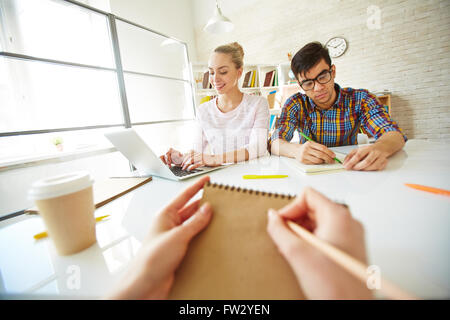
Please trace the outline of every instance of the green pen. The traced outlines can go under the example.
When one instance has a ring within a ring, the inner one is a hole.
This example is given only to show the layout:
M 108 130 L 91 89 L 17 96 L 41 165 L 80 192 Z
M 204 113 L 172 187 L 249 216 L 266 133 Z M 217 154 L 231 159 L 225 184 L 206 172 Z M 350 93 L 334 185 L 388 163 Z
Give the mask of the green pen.
M 314 142 L 311 138 L 305 135 L 304 133 L 300 132 L 299 132 L 301 136 L 305 138 L 306 140 Z M 336 161 L 341 164 L 343 163 L 339 160 L 339 159 L 335 157 L 335 158 L 332 159 Z

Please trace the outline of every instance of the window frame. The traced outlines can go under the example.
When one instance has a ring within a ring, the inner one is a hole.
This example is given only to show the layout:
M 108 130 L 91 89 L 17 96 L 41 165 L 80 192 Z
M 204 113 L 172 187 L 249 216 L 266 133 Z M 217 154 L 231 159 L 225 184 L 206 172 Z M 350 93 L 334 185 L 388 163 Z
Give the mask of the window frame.
M 134 126 L 154 124 L 192 121 L 195 117 L 196 113 L 195 104 L 195 92 L 193 83 L 192 68 L 189 56 L 187 43 L 149 28 L 119 17 L 111 13 L 106 12 L 88 5 L 71 0 L 60 0 L 86 9 L 101 14 L 105 16 L 108 22 L 109 32 L 112 48 L 115 68 L 111 68 L 52 59 L 4 51 L 0 51 L 0 57 L 30 61 L 34 61 L 78 68 L 87 68 L 93 70 L 102 70 L 111 71 L 116 73 L 119 93 L 121 110 L 123 119 L 122 123 L 109 124 L 105 125 L 82 126 L 63 128 L 18 131 L 10 132 L 0 132 L 0 137 L 6 137 L 24 135 L 48 133 L 71 131 L 119 127 L 130 128 Z M 143 72 L 129 71 L 123 69 L 116 22 L 117 20 L 177 42 L 184 46 L 189 74 L 189 79 L 180 79 L 172 77 Z M 126 90 L 124 76 L 125 73 L 140 75 L 148 77 L 160 78 L 187 83 L 191 92 L 192 102 L 191 106 L 193 111 L 194 118 L 190 119 L 181 119 L 157 121 L 133 122 L 131 121 Z

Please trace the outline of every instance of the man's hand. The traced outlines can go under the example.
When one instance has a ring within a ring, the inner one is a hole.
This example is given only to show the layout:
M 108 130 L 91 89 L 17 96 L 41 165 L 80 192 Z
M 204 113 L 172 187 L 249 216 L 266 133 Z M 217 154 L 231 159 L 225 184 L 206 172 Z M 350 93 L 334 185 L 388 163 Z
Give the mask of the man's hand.
M 307 188 L 293 202 L 277 211 L 270 209 L 268 217 L 268 233 L 278 248 L 280 252 L 290 265 L 298 280 L 306 296 L 310 299 L 371 299 L 372 295 L 368 288 L 356 278 L 317 249 L 306 242 L 289 228 L 284 220 L 288 219 L 300 224 L 311 232 L 317 237 L 344 251 L 362 262 L 366 262 L 366 257 L 363 227 L 358 221 L 352 218 L 350 212 L 345 206 L 335 203 L 313 189 Z
M 345 159 L 343 164 L 346 170 L 352 170 L 373 171 L 382 170 L 387 166 L 389 153 L 383 150 L 383 148 L 375 142 L 375 144 L 367 146 L 354 149 L 347 155 Z
M 391 131 L 383 134 L 374 144 L 356 149 L 352 150 L 345 159 L 343 165 L 348 170 L 362 170 L 366 171 L 383 170 L 386 166 L 388 162 L 388 157 L 401 149 L 405 144 L 403 136 L 400 132 L 395 131 Z
M 207 175 L 188 188 L 159 213 L 155 217 L 148 234 L 137 255 L 130 264 L 128 271 L 119 286 L 109 297 L 113 299 L 163 299 L 167 298 L 173 283 L 175 272 L 187 252 L 188 246 L 193 237 L 205 228 L 210 222 L 212 215 L 212 210 L 209 203 L 199 207 L 199 200 L 186 204 L 194 195 L 203 188 L 204 184 L 210 179 Z
M 335 162 L 334 158 L 336 157 L 335 153 L 329 149 L 325 146 L 315 142 L 309 141 L 299 145 L 295 154 L 295 159 L 300 162 L 306 164 L 321 164 L 326 163 L 331 164 Z

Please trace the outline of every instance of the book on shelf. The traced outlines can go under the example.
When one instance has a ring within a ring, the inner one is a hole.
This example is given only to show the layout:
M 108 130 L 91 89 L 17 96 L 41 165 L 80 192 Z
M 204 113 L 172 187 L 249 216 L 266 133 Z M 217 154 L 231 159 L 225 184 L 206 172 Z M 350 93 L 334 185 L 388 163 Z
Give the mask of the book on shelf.
M 272 86 L 278 86 L 278 73 L 275 69 L 274 71 L 274 76 Z
M 245 75 L 242 87 L 244 88 L 249 87 L 249 83 L 251 79 L 252 71 L 248 71 Z
M 269 93 L 266 98 L 267 98 L 268 103 L 269 107 L 269 109 L 273 109 L 275 105 L 276 95 L 277 90 L 274 90 L 270 92 Z
M 203 75 L 203 81 L 202 85 L 203 89 L 207 89 L 211 87 L 210 83 L 209 82 L 209 71 L 206 71 Z
M 201 99 L 199 104 L 201 105 L 202 104 L 211 100 L 215 98 L 215 96 L 213 95 L 209 96 L 206 96 Z
M 272 131 L 276 128 L 275 127 L 277 120 L 278 117 L 276 115 L 272 114 L 271 113 L 270 117 L 269 132 L 274 132 Z
M 273 70 L 268 72 L 267 72 L 265 76 L 264 84 L 263 85 L 264 87 L 268 87 L 273 85 L 275 70 Z
M 256 70 L 252 70 L 252 78 L 251 82 L 250 87 L 253 87 L 251 88 L 255 87 L 256 74 Z
M 197 72 L 196 74 L 195 72 L 195 77 L 196 89 L 202 89 L 203 83 L 202 84 L 203 80 L 203 72 Z

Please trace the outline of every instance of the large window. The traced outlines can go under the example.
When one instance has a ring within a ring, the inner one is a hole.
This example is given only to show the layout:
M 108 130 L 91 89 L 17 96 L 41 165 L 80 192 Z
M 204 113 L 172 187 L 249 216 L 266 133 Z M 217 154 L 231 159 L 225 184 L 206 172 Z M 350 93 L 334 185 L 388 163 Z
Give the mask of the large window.
M 110 146 L 102 134 L 113 127 L 148 126 L 172 126 L 177 122 L 194 119 L 194 105 L 190 66 L 186 44 L 110 14 L 73 1 L 55 0 L 0 0 L 0 162 L 13 159 L 86 149 L 91 147 Z M 164 136 L 159 135 L 152 138 L 163 144 Z

